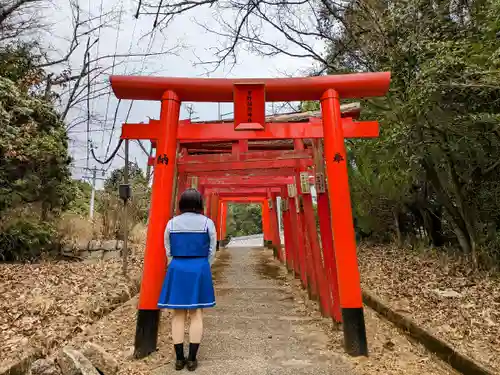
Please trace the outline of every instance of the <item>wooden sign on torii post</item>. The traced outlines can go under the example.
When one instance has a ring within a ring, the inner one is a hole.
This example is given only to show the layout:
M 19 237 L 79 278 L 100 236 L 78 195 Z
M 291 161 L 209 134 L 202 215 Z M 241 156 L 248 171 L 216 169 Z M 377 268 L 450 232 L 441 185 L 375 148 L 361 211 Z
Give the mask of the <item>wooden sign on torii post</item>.
M 221 140 L 286 139 L 323 138 L 328 192 L 330 200 L 331 227 L 335 242 L 335 250 L 344 335 L 345 350 L 352 355 L 368 355 L 367 346 L 350 198 L 347 171 L 347 160 L 344 142 L 348 131 L 343 125 L 340 108 L 340 98 L 359 98 L 385 95 L 389 88 L 390 73 L 368 73 L 299 78 L 271 79 L 226 79 L 170 78 L 135 76 L 110 76 L 111 84 L 116 97 L 121 99 L 162 101 L 158 126 L 142 125 L 124 127 L 121 137 L 129 139 L 147 139 L 156 140 L 157 163 L 154 173 L 150 213 L 136 331 L 135 356 L 141 358 L 156 350 L 158 327 L 160 315 L 157 303 L 166 266 L 163 238 L 164 228 L 172 212 L 178 140 L 196 142 L 214 139 Z M 181 101 L 198 102 L 235 102 L 235 122 L 220 129 L 205 124 L 193 126 L 178 124 Z M 294 127 L 298 124 L 265 123 L 265 102 L 321 100 L 322 123 Z M 356 121 L 351 127 L 356 130 Z

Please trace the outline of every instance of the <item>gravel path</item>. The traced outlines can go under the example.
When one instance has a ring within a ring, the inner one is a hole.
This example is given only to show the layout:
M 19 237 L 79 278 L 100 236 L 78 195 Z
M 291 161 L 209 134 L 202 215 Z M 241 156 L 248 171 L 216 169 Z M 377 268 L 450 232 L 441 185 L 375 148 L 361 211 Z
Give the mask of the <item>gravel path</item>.
M 420 347 L 413 344 L 389 324 L 381 320 L 367 308 L 365 312 L 371 357 L 349 357 L 344 353 L 342 345 L 342 332 L 328 319 L 321 317 L 314 302 L 308 300 L 298 281 L 286 273 L 284 267 L 272 258 L 272 251 L 258 247 L 262 242 L 262 236 L 252 236 L 233 240 L 228 248 L 220 250 L 213 268 L 217 306 L 205 312 L 205 331 L 199 354 L 200 366 L 195 373 L 202 375 L 322 375 L 370 375 L 374 374 L 395 375 L 448 375 L 455 374 Z M 118 375 L 161 375 L 178 373 L 173 368 L 173 350 L 170 337 L 170 321 L 167 311 L 163 313 L 159 329 L 158 350 L 146 358 L 136 361 L 132 357 L 135 328 L 137 298 L 133 298 L 74 339 L 72 345 L 80 348 L 86 341 L 92 341 L 100 345 L 118 360 L 120 367 Z
M 254 250 L 244 247 L 232 247 L 227 251 L 229 255 L 224 261 L 229 265 L 219 277 L 216 289 L 217 293 L 217 307 L 207 312 L 205 320 L 205 335 L 201 352 L 199 374 L 250 374 L 254 375 L 275 374 L 292 374 L 296 375 L 307 374 L 352 374 L 342 356 L 327 350 L 328 337 L 316 323 L 317 319 L 306 316 L 296 303 L 288 288 L 265 269 L 265 265 L 261 264 L 258 252 L 262 253 L 262 249 Z

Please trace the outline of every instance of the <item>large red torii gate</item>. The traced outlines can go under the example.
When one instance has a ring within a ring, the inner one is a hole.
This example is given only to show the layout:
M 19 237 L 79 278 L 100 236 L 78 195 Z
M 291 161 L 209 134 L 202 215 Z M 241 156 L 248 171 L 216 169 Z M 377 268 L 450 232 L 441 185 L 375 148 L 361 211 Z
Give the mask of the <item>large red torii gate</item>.
M 332 316 L 336 322 L 341 322 L 334 256 L 330 256 L 332 239 L 328 236 L 329 230 L 324 228 L 330 221 L 321 214 L 325 207 L 324 203 L 317 207 L 321 216 L 320 224 L 323 229 L 320 233 L 321 243 L 324 250 L 322 260 L 320 244 L 317 238 L 317 233 L 310 193 L 303 191 L 303 185 L 299 194 L 302 198 L 302 206 L 299 210 L 294 197 L 289 197 L 288 187 L 295 184 L 295 176 L 285 178 L 279 177 L 270 181 L 259 178 L 245 177 L 237 177 L 228 184 L 223 180 L 228 178 L 224 177 L 212 188 L 206 185 L 200 184 L 204 191 L 209 190 L 215 190 L 218 195 L 217 203 L 220 209 L 210 210 L 218 228 L 218 240 L 222 240 L 222 232 L 225 227 L 225 215 L 222 194 L 234 196 L 242 194 L 263 194 L 267 191 L 268 200 L 262 208 L 264 227 L 264 241 L 265 245 L 272 248 L 276 257 L 281 261 L 285 261 L 289 271 L 293 271 L 296 277 L 300 278 L 304 287 L 308 290 L 310 298 L 319 298 L 321 311 L 324 316 Z M 281 243 L 277 215 L 277 203 L 272 194 L 274 189 L 262 189 L 262 186 L 272 186 L 286 183 L 286 186 L 275 188 L 287 204 L 282 205 L 283 213 L 283 223 L 285 234 L 285 254 L 282 254 Z M 299 236 L 298 244 L 294 243 L 292 221 L 308 234 L 304 236 Z M 310 176 L 306 173 L 301 183 L 314 184 L 317 176 Z M 297 210 L 289 209 L 289 198 L 293 199 L 292 206 Z M 319 185 L 318 197 L 324 195 Z M 247 188 L 250 186 L 259 186 L 259 188 Z M 197 179 L 197 183 L 204 180 Z
M 122 137 L 128 139 L 156 139 L 157 164 L 155 169 L 143 275 L 140 294 L 135 345 L 135 357 L 143 357 L 156 350 L 159 316 L 157 303 L 165 270 L 165 253 L 163 247 L 163 233 L 166 223 L 171 215 L 175 191 L 176 169 L 182 167 L 176 163 L 178 139 L 182 142 L 200 142 L 210 140 L 292 139 L 299 140 L 305 138 L 324 138 L 324 152 L 331 219 L 331 231 L 335 239 L 335 250 L 344 333 L 345 350 L 351 355 L 367 355 L 366 337 L 348 182 L 344 138 L 349 131 L 341 117 L 340 98 L 355 98 L 385 95 L 389 87 L 391 73 L 383 72 L 300 78 L 272 79 L 229 79 L 173 78 L 134 76 L 111 76 L 111 85 L 117 98 L 122 99 L 162 101 L 158 126 L 146 125 L 124 127 Z M 299 131 L 285 123 L 265 123 L 265 101 L 301 101 L 305 100 L 321 100 L 322 121 L 298 127 Z M 235 121 L 222 132 L 206 124 L 178 124 L 181 101 L 200 102 L 235 102 Z M 249 161 L 231 161 L 235 170 L 247 169 Z M 297 163 L 293 160 L 280 160 L 283 168 L 295 168 Z M 251 168 L 269 168 L 265 163 L 254 161 Z M 197 167 L 191 172 L 209 172 L 217 170 Z M 352 121 L 352 129 L 363 127 Z M 364 126 L 373 129 L 377 123 L 372 123 Z M 217 132 L 214 136 L 207 129 Z M 301 170 L 306 167 L 300 162 Z M 371 131 L 369 136 L 377 136 Z
M 300 278 L 304 287 L 308 290 L 310 298 L 319 298 L 322 315 L 333 317 L 336 322 L 341 322 L 337 283 L 336 279 L 336 268 L 331 248 L 331 240 L 329 225 L 329 216 L 323 215 L 327 206 L 321 198 L 325 196 L 321 181 L 316 181 L 319 175 L 309 176 L 306 172 L 307 181 L 300 181 L 310 184 L 318 183 L 318 189 L 317 193 L 319 202 L 318 209 L 321 229 L 320 234 L 323 251 L 323 262 L 321 258 L 321 250 L 318 242 L 311 198 L 301 185 L 299 196 L 307 203 L 296 207 L 295 197 L 289 197 L 288 186 L 295 186 L 295 177 L 301 178 L 300 172 L 298 176 L 276 177 L 272 181 L 264 180 L 260 177 L 234 177 L 230 179 L 222 177 L 217 182 L 217 189 L 219 209 L 213 212 L 215 220 L 218 226 L 219 240 L 223 239 L 222 232 L 225 226 L 225 215 L 223 204 L 222 192 L 228 195 L 251 194 L 265 193 L 264 189 L 250 189 L 244 187 L 253 185 L 257 186 L 266 185 L 271 186 L 275 183 L 287 183 L 287 188 L 281 188 L 282 203 L 283 221 L 285 233 L 285 260 L 288 270 L 294 272 L 296 277 Z M 264 244 L 273 249 L 278 259 L 282 261 L 281 244 L 279 236 L 279 228 L 274 219 L 277 207 L 277 201 L 274 202 L 275 209 L 273 209 L 272 195 L 270 200 L 262 208 L 264 227 Z M 305 230 L 307 236 L 299 236 L 297 246 L 292 231 L 292 221 Z M 320 173 L 320 166 L 316 166 L 316 172 Z M 211 179 L 196 180 L 204 182 Z M 288 209 L 289 205 L 297 209 Z M 201 184 L 204 189 L 208 186 Z M 316 150 L 313 154 L 319 154 Z

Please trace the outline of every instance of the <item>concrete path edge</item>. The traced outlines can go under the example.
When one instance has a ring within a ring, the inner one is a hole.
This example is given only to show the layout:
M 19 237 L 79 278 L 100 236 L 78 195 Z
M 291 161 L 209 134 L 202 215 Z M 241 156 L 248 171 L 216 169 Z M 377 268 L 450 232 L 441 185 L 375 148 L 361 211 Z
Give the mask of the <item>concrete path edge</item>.
M 32 363 L 39 359 L 44 357 L 41 350 L 33 349 L 27 353 L 19 360 L 7 365 L 6 367 L 0 369 L 0 375 L 24 375 L 28 373 Z M 95 324 L 100 320 L 112 313 L 114 310 L 132 300 L 139 292 L 141 277 L 132 279 L 133 293 L 128 293 L 125 291 L 110 301 L 110 305 L 111 307 L 107 313 L 101 316 L 98 320 L 94 321 L 91 325 Z M 76 333 L 67 339 L 70 340 L 79 333 Z
M 459 352 L 446 342 L 438 338 L 426 330 L 419 326 L 410 319 L 396 312 L 378 298 L 368 291 L 363 291 L 363 303 L 375 311 L 387 320 L 403 331 L 403 333 L 420 343 L 427 349 L 449 364 L 452 368 L 465 375 L 494 375 L 495 371 L 487 368 L 464 354 Z

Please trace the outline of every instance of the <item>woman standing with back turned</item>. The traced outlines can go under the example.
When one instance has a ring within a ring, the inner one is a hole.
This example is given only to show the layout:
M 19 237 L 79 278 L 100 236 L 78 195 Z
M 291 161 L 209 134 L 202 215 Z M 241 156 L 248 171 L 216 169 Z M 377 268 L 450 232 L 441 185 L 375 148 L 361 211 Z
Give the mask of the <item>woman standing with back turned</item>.
M 216 235 L 215 225 L 212 220 L 203 215 L 203 202 L 201 194 L 195 189 L 188 189 L 180 196 L 179 207 L 181 214 L 171 219 L 167 224 L 164 237 L 165 246 L 169 263 L 159 300 L 158 307 L 173 310 L 172 326 L 172 337 L 176 355 L 175 370 L 182 370 L 186 364 L 189 371 L 194 371 L 197 366 L 196 356 L 201 341 L 203 328 L 203 309 L 215 306 L 215 298 L 211 270 L 211 266 L 215 257 Z M 189 343 L 189 353 L 186 361 L 184 354 L 184 326 L 188 311 L 190 316 Z

